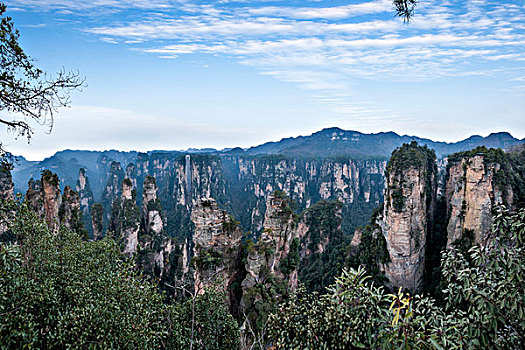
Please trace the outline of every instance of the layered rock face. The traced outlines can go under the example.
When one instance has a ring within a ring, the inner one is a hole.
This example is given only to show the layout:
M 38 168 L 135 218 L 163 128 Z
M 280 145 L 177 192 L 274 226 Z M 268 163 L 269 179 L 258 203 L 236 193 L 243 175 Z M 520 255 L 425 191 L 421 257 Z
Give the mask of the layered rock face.
M 109 219 L 109 215 L 111 212 L 112 203 L 120 196 L 121 192 L 121 183 L 124 179 L 124 172 L 121 167 L 120 163 L 115 161 L 111 161 L 109 173 L 105 187 L 100 201 L 104 208 L 107 215 L 106 219 Z
M 42 174 L 41 180 L 43 193 L 43 210 L 45 219 L 50 229 L 54 231 L 58 230 L 59 226 L 59 210 L 62 203 L 62 198 L 59 185 L 59 180 L 57 175 L 47 170 L 45 170 Z
M 60 226 L 62 225 L 71 230 L 78 233 L 83 237 L 87 238 L 87 232 L 84 225 L 83 216 L 80 207 L 80 199 L 78 193 L 72 190 L 70 186 L 65 186 L 63 195 L 60 193 L 59 180 L 57 175 L 45 169 L 42 173 L 41 180 L 34 181 L 32 178 L 29 182 L 25 200 L 28 205 L 40 218 L 44 219 L 52 231 L 57 232 Z
M 446 184 L 446 196 L 449 221 L 447 227 L 447 246 L 449 247 L 458 239 L 467 234 L 472 236 L 474 243 L 479 244 L 485 243 L 491 228 L 493 210 L 495 206 L 503 204 L 512 207 L 513 199 L 513 191 L 510 184 L 498 184 L 497 177 L 498 173 L 503 171 L 499 163 L 487 160 L 485 155 L 481 152 L 473 155 L 466 155 L 457 159 L 451 159 L 448 166 L 448 176 Z
M 154 177 L 147 176 L 143 184 L 142 215 L 142 229 L 139 236 L 141 255 L 139 263 L 142 265 L 142 269 L 150 273 L 162 278 L 170 267 L 166 262 L 170 261 L 170 256 L 176 248 L 175 243 L 168 237 L 164 234 L 164 223 L 161 214 L 161 205 L 157 195 L 157 185 Z
M 161 209 L 160 202 L 157 198 L 157 187 L 155 178 L 151 176 L 147 176 L 144 181 L 143 188 L 143 210 L 145 230 L 146 234 L 153 236 L 162 234 L 164 224 L 161 215 Z
M 136 204 L 135 191 L 133 191 L 131 180 L 126 178 L 122 181 L 121 188 L 121 197 L 116 199 L 113 201 L 110 228 L 118 238 L 120 238 L 122 245 L 121 251 L 125 254 L 131 255 L 136 252 L 138 243 L 140 226 L 140 212 Z
M 299 210 L 305 209 L 322 199 L 329 200 L 337 200 L 347 207 L 354 203 L 372 203 L 379 204 L 382 199 L 382 190 L 384 186 L 383 175 L 386 165 L 386 161 L 379 160 L 359 161 L 348 159 L 337 159 L 311 160 L 297 159 L 279 156 L 245 157 L 228 156 L 223 158 L 223 162 L 227 177 L 230 178 L 228 191 L 232 199 L 234 214 L 239 217 L 244 224 L 248 223 L 251 230 L 258 231 L 262 229 L 265 217 L 265 202 L 267 197 L 277 190 L 282 191 L 298 205 Z M 242 202 L 234 201 L 235 197 L 243 197 L 247 199 Z
M 94 202 L 93 194 L 90 187 L 89 181 L 87 177 L 85 169 L 81 168 L 79 170 L 79 179 L 77 183 L 76 191 L 78 192 L 79 198 L 79 203 L 83 214 L 89 216 L 91 207 Z
M 195 269 L 194 273 L 195 287 L 195 292 L 199 293 L 203 293 L 205 288 L 213 285 L 217 285 L 227 291 L 240 269 L 240 259 L 241 241 L 243 233 L 237 226 L 233 219 L 223 210 L 219 208 L 215 200 L 211 198 L 201 198 L 193 208 L 191 215 L 191 219 L 195 226 L 193 241 L 194 246 L 192 259 Z
M 77 182 L 76 189 L 79 197 L 79 201 L 80 209 L 84 223 L 85 228 L 87 229 L 89 233 L 93 234 L 92 226 L 91 213 L 91 208 L 94 203 L 94 198 L 86 172 L 85 168 L 79 168 L 79 177 Z
M 414 292 L 422 289 L 425 257 L 425 246 L 428 231 L 432 224 L 432 217 L 434 210 L 436 195 L 436 176 L 435 155 L 425 147 L 420 147 L 414 143 L 403 146 L 394 152 L 388 166 L 386 174 L 385 203 L 380 225 L 387 244 L 390 261 L 384 265 L 384 273 L 392 287 L 404 287 Z
M 61 206 L 59 212 L 60 223 L 66 227 L 76 232 L 83 234 L 85 237 L 88 233 L 84 231 L 84 226 L 82 214 L 80 208 L 80 199 L 78 193 L 74 191 L 67 185 L 64 189 L 64 193 L 62 197 L 62 201 Z
M 285 198 L 283 194 L 277 192 L 267 197 L 267 208 L 264 223 L 264 228 L 257 243 L 247 247 L 247 256 L 245 264 L 245 269 L 247 273 L 242 285 L 245 296 L 247 293 L 248 289 L 258 284 L 264 284 L 269 277 L 285 280 L 292 289 L 295 289 L 297 285 L 297 270 L 299 255 L 299 239 L 297 236 L 297 225 L 294 219 L 295 215 L 290 207 L 289 199 Z

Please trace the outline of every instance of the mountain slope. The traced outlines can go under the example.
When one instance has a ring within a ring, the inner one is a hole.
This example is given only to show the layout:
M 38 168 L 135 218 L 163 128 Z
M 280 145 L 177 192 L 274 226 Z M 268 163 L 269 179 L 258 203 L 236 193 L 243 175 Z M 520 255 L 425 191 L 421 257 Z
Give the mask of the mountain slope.
M 270 142 L 247 149 L 245 153 L 250 155 L 271 154 L 280 154 L 294 156 L 327 157 L 348 156 L 358 159 L 378 158 L 389 157 L 392 151 L 403 144 L 414 140 L 435 150 L 438 157 L 474 148 L 480 146 L 485 146 L 489 148 L 507 148 L 518 144 L 524 141 L 515 138 L 506 132 L 493 133 L 486 137 L 476 135 L 455 143 L 438 142 L 420 137 L 405 135 L 401 136 L 393 132 L 383 132 L 372 134 L 367 134 L 355 131 L 349 131 L 338 128 L 327 128 L 308 136 L 301 136 L 294 138 L 286 138 L 276 142 Z

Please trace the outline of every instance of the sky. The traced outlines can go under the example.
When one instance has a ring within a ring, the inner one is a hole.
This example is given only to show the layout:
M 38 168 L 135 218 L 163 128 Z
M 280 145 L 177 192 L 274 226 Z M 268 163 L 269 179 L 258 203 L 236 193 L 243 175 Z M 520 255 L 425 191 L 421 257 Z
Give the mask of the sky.
M 86 86 L 71 95 L 71 106 L 56 113 L 52 131 L 38 126 L 30 144 L 0 128 L 1 139 L 8 151 L 31 160 L 40 160 L 62 149 L 177 150 L 192 148 L 247 147 L 292 136 L 307 135 L 326 127 L 337 127 L 369 133 L 388 131 L 451 142 L 476 134 L 486 136 L 492 132 L 507 131 L 519 138 L 525 138 L 525 0 L 444 0 L 420 1 L 409 25 L 396 16 L 390 0 L 267 0 L 6 0 L 7 11 L 20 31 L 20 43 L 36 64 L 51 75 L 62 69 L 76 71 L 86 79 Z

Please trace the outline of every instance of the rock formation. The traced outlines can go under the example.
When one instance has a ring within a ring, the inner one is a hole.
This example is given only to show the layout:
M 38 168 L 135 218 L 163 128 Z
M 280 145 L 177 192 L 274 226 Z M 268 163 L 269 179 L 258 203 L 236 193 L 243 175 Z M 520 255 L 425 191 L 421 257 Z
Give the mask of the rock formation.
M 38 216 L 42 218 L 44 217 L 43 208 L 43 197 L 42 184 L 41 180 L 35 180 L 31 178 L 28 183 L 28 188 L 25 196 L 25 200 L 28 204 L 28 205 Z
M 12 199 L 14 194 L 14 185 L 11 174 L 12 166 L 11 164 L 0 164 L 0 200 L 7 199 Z
M 136 194 L 133 189 L 131 179 L 125 178 L 121 184 L 121 197 L 114 200 L 112 207 L 112 212 L 110 225 L 110 229 L 113 233 L 122 242 L 121 251 L 125 254 L 131 255 L 136 252 L 138 243 L 140 226 L 140 211 L 136 204 Z
M 124 173 L 119 162 L 111 161 L 110 166 L 109 175 L 107 179 L 106 185 L 102 194 L 101 203 L 104 207 L 105 212 L 107 216 L 106 218 L 109 219 L 109 214 L 111 213 L 112 203 L 120 196 L 121 192 L 121 183 L 124 179 Z
M 160 201 L 157 197 L 157 189 L 155 177 L 147 176 L 143 184 L 142 213 L 142 229 L 139 235 L 140 251 L 139 264 L 142 270 L 150 274 L 158 277 L 162 277 L 170 267 L 167 263 L 170 259 L 170 256 L 175 249 L 175 245 L 171 238 L 166 236 L 163 229 L 164 223 L 161 215 L 162 209 Z
M 61 206 L 62 202 L 62 198 L 59 185 L 59 179 L 57 175 L 48 170 L 44 170 L 42 173 L 41 184 L 42 182 L 43 198 L 43 210 L 45 219 L 47 223 L 51 230 L 56 231 L 58 230 L 60 222 L 59 219 L 59 210 Z
M 83 216 L 80 207 L 80 199 L 78 193 L 72 190 L 69 186 L 65 186 L 64 191 L 62 198 L 62 202 L 59 210 L 59 214 L 60 224 L 73 231 L 79 233 L 83 237 L 87 239 L 87 232 L 84 226 Z
M 91 208 L 94 202 L 94 198 L 86 172 L 85 168 L 79 168 L 79 178 L 77 182 L 76 188 L 79 198 L 80 209 L 83 217 L 84 225 L 88 231 L 88 232 L 92 233 L 91 222 Z
M 393 152 L 386 171 L 385 202 L 382 218 L 381 227 L 382 233 L 386 240 L 390 261 L 384 265 L 384 273 L 392 287 L 403 287 L 413 291 L 418 291 L 422 288 L 425 258 L 425 248 L 427 233 L 431 227 L 436 197 L 436 175 L 435 154 L 427 148 L 418 146 L 414 141 L 401 147 Z
M 216 285 L 227 290 L 236 277 L 240 269 L 240 251 L 243 232 L 237 227 L 237 223 L 223 210 L 219 208 L 215 200 L 211 198 L 201 198 L 192 209 L 191 219 L 195 226 L 193 241 L 194 246 L 192 262 L 195 269 L 194 273 L 195 289 L 196 293 L 203 293 L 205 288 L 209 286 Z
M 0 201 L 9 200 L 13 200 L 14 190 L 14 184 L 12 180 L 11 169 L 12 171 L 12 165 L 7 163 L 2 163 L 0 166 Z M 0 238 L 6 231 L 7 233 L 9 223 L 13 218 L 13 213 L 6 211 L 2 210 L 0 214 Z
M 245 296 L 248 290 L 258 284 L 264 285 L 269 280 L 277 279 L 282 281 L 286 281 L 291 288 L 295 289 L 297 285 L 297 269 L 299 261 L 299 239 L 297 236 L 295 216 L 291 208 L 289 199 L 282 192 L 276 192 L 268 197 L 267 202 L 267 208 L 264 223 L 264 228 L 259 239 L 256 243 L 252 243 L 246 248 L 247 254 L 245 268 L 247 273 L 242 285 Z
M 512 208 L 513 200 L 513 190 L 510 184 L 502 181 L 507 175 L 500 162 L 505 162 L 502 151 L 498 162 L 494 156 L 501 151 L 482 149 L 478 149 L 474 151 L 452 155 L 449 159 L 448 168 L 448 175 L 446 183 L 446 190 L 447 212 L 449 219 L 447 226 L 447 246 L 449 247 L 458 239 L 469 235 L 475 244 L 485 243 L 491 228 L 494 207 L 503 204 Z
M 91 208 L 91 219 L 93 235 L 93 240 L 98 240 L 102 238 L 103 233 L 104 209 L 101 203 L 94 203 Z
M 144 181 L 143 188 L 143 197 L 142 204 L 143 208 L 144 224 L 145 233 L 151 236 L 157 236 L 163 234 L 163 228 L 164 224 L 161 215 L 161 210 L 162 210 L 159 199 L 157 197 L 157 187 L 155 178 L 151 176 L 147 176 Z

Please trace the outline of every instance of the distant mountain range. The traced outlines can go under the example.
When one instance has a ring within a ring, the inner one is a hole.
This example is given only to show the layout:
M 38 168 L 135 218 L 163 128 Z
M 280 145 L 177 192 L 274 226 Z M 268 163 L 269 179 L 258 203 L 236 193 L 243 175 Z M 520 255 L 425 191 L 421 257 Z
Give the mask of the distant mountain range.
M 489 148 L 500 148 L 505 149 L 516 145 L 525 142 L 525 139 L 519 140 L 507 132 L 493 133 L 486 137 L 476 135 L 455 143 L 440 142 L 414 136 L 405 135 L 401 136 L 393 132 L 383 132 L 372 134 L 367 134 L 355 131 L 349 131 L 338 128 L 327 128 L 308 136 L 301 136 L 293 138 L 286 138 L 276 142 L 270 142 L 247 149 L 244 153 L 249 155 L 270 154 L 280 154 L 294 156 L 328 157 L 339 156 L 348 156 L 358 159 L 384 157 L 388 158 L 393 150 L 403 144 L 414 140 L 435 150 L 438 157 L 442 157 L 454 153 L 469 150 L 481 146 L 485 146 Z
M 507 149 L 524 143 L 525 139 L 520 140 L 505 132 L 493 133 L 486 137 L 476 135 L 455 143 L 440 142 L 415 136 L 399 135 L 393 132 L 383 132 L 372 134 L 343 130 L 339 128 L 327 128 L 308 136 L 285 138 L 279 141 L 266 143 L 246 149 L 238 148 L 218 150 L 208 148 L 204 149 L 189 149 L 185 151 L 150 151 L 149 154 L 158 153 L 168 153 L 172 155 L 193 154 L 212 154 L 220 156 L 245 156 L 281 155 L 296 158 L 312 158 L 345 157 L 357 160 L 368 159 L 388 159 L 394 149 L 413 140 L 435 150 L 438 157 L 442 157 L 457 152 L 469 150 L 479 146 Z M 87 151 L 65 150 L 41 161 L 27 161 L 21 156 L 15 166 L 13 173 L 16 189 L 25 190 L 28 179 L 32 177 L 39 177 L 42 170 L 48 169 L 58 173 L 61 179 L 68 183 L 75 184 L 78 178 L 78 169 L 82 167 L 88 170 L 89 176 L 99 171 L 101 159 L 112 160 L 119 162 L 124 166 L 136 160 L 138 152 L 124 152 L 115 150 L 103 151 Z M 101 191 L 102 183 L 98 184 L 92 183 L 95 192 Z

